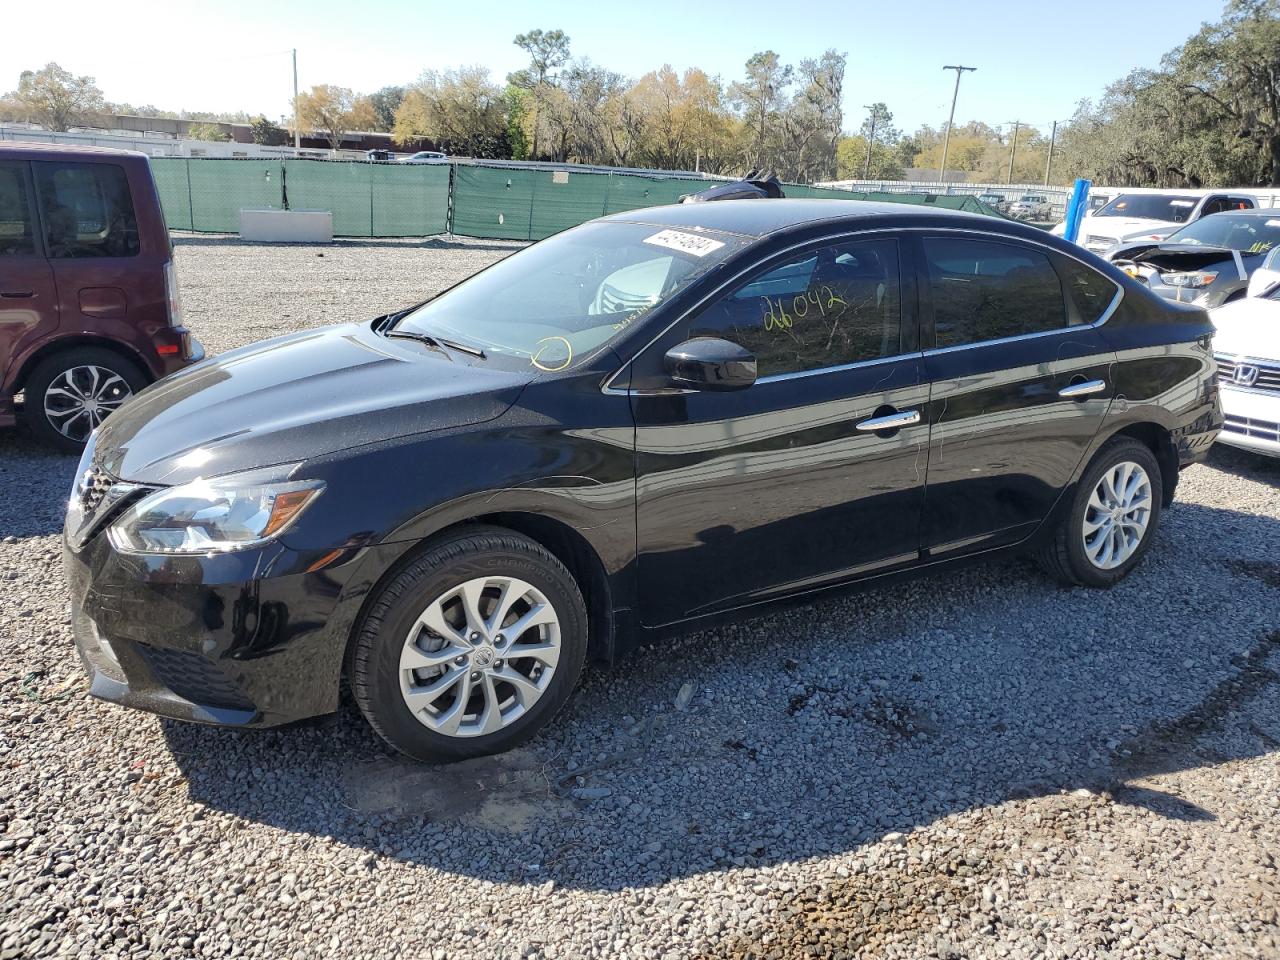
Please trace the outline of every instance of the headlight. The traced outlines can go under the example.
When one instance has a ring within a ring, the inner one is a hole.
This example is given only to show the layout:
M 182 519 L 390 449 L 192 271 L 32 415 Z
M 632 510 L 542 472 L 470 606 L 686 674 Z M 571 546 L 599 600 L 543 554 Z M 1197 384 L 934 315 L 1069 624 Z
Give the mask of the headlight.
M 266 543 L 287 529 L 325 487 L 321 481 L 297 481 L 253 484 L 231 479 L 198 480 L 152 493 L 128 509 L 109 529 L 110 542 L 122 552 L 156 554 L 201 554 L 246 549 Z
M 1201 288 L 1209 286 L 1218 276 L 1218 272 L 1185 272 L 1183 273 L 1172 273 L 1166 274 L 1161 278 L 1166 285 L 1185 288 Z

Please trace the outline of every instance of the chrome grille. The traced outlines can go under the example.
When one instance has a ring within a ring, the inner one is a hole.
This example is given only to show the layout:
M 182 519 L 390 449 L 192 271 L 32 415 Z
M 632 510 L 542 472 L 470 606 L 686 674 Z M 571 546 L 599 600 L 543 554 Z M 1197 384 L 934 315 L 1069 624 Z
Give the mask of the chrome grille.
M 1218 379 L 1221 384 L 1236 388 L 1270 392 L 1280 392 L 1280 363 L 1241 357 L 1232 357 L 1217 355 Z M 1256 370 L 1256 377 L 1248 372 L 1249 368 Z M 1245 372 L 1241 373 L 1241 368 L 1245 368 Z
M 1280 423 L 1235 416 L 1228 413 L 1225 417 L 1224 432 L 1280 443 Z
M 90 516 L 96 512 L 107 492 L 115 481 L 110 475 L 96 468 L 90 467 L 79 480 L 77 484 L 77 494 L 80 500 L 81 509 L 86 516 Z

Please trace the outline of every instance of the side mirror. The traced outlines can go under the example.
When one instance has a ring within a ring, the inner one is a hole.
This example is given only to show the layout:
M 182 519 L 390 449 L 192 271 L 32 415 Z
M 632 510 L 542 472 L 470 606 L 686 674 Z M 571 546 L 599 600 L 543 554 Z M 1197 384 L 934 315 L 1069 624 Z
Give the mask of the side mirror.
M 737 344 L 720 338 L 701 337 L 689 340 L 669 350 L 664 357 L 666 370 L 677 385 L 700 391 L 727 391 L 743 389 L 753 385 L 757 378 L 757 364 L 755 355 Z
M 1249 280 L 1247 290 L 1247 296 L 1251 297 L 1260 296 L 1280 283 L 1280 246 L 1270 251 L 1259 268 L 1254 271 Z

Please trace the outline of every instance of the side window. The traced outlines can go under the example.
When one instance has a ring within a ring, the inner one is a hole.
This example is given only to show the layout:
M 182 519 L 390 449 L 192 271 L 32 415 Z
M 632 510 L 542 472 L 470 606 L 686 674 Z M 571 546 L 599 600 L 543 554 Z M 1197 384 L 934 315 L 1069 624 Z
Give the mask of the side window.
M 704 309 L 692 322 L 688 335 L 723 337 L 755 353 L 760 377 L 836 366 L 897 355 L 902 350 L 901 296 L 897 242 L 889 238 L 835 244 L 806 252 L 749 281 Z
M 1206 216 L 1224 211 L 1230 208 L 1230 205 L 1225 197 L 1214 197 L 1208 198 L 1201 211 L 1200 216 Z
M 1229 197 L 1226 209 L 1233 210 L 1255 209 L 1255 204 L 1252 198 L 1246 197 Z
M 31 217 L 31 211 L 21 165 L 0 165 L 0 256 L 29 256 L 35 254 L 35 241 Z
M 930 238 L 923 240 L 935 323 L 936 347 L 943 348 L 1052 330 L 1068 325 L 1061 282 L 1046 255 L 1019 245 L 960 238 Z
M 1057 260 L 1069 296 L 1072 300 L 1080 323 L 1089 324 L 1096 322 L 1112 303 L 1119 289 L 1113 281 L 1087 266 L 1072 258 L 1063 256 Z
M 136 255 L 139 251 L 139 239 L 135 213 L 125 172 L 122 167 L 112 164 L 43 162 L 33 163 L 50 257 L 56 258 L 123 257 Z

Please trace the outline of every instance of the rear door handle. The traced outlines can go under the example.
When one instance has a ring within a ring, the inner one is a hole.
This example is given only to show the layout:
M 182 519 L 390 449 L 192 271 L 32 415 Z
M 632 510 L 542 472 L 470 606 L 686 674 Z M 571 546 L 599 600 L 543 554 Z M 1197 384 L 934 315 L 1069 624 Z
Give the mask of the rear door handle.
M 1058 396 L 1067 399 L 1078 399 L 1104 392 L 1107 388 L 1106 382 L 1102 380 L 1090 380 L 1071 384 L 1059 390 Z
M 855 429 L 862 432 L 876 432 L 888 430 L 895 430 L 919 423 L 921 419 L 919 410 L 905 410 L 882 416 L 871 418 L 857 423 Z
M 8 299 L 24 299 L 34 297 L 34 291 L 0 291 L 0 297 Z

